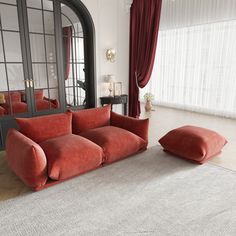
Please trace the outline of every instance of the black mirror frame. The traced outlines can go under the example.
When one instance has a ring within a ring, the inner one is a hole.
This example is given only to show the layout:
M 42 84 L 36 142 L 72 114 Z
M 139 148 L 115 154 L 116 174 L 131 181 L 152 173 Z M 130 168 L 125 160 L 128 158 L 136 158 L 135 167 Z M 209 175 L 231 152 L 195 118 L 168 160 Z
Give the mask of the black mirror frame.
M 84 36 L 85 61 L 85 67 L 86 89 L 86 108 L 91 108 L 96 107 L 97 100 L 96 91 L 95 75 L 96 73 L 96 63 L 95 54 L 96 56 L 95 49 L 96 51 L 95 42 L 95 29 L 93 20 L 90 13 L 84 4 L 79 0 L 61 0 L 60 2 L 66 5 L 72 9 L 78 17 L 80 20 L 83 28 Z

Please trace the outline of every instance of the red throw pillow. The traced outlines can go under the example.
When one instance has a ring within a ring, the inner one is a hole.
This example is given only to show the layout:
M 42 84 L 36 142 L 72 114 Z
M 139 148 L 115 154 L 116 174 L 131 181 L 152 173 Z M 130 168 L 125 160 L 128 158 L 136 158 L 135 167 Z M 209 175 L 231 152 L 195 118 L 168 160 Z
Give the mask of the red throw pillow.
M 225 138 L 219 134 L 211 130 L 194 126 L 184 126 L 173 130 L 169 132 L 158 141 L 163 146 L 164 150 L 171 153 L 184 158 L 197 162 L 201 164 L 205 162 L 214 156 L 220 153 L 222 148 L 227 142 Z
M 36 143 L 16 130 L 12 129 L 8 131 L 6 142 L 6 151 L 7 161 L 9 166 L 24 183 L 28 186 L 35 189 L 40 188 L 45 185 L 48 177 L 47 174 L 47 162 L 46 157 L 41 147 Z
M 110 125 L 111 107 L 112 106 L 108 105 L 107 106 L 96 108 L 82 110 L 76 111 L 72 111 L 73 116 L 72 121 L 72 126 L 73 132 L 74 134 L 78 134 L 87 130 L 91 129 Z
M 50 115 L 36 117 L 30 118 L 16 118 L 16 120 L 20 128 L 20 131 L 25 135 L 30 138 L 34 141 L 38 143 L 42 142 L 48 139 L 56 137 L 65 135 L 73 133 L 72 132 L 72 115 L 70 112 L 66 112 L 66 113 Z

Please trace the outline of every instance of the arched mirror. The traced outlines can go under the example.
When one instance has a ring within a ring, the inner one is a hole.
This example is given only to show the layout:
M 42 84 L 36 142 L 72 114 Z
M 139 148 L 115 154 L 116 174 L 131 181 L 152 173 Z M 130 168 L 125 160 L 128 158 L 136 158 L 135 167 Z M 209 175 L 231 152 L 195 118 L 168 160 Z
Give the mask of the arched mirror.
M 27 13 L 28 31 L 30 48 L 30 52 L 28 55 L 28 61 L 30 62 L 29 73 L 29 85 L 31 89 L 33 89 L 32 93 L 34 94 L 33 99 L 33 112 L 48 111 L 60 108 L 62 102 L 59 92 L 59 85 L 58 68 L 60 65 L 60 61 L 58 61 L 56 49 L 56 23 L 54 19 L 55 12 L 54 9 L 53 1 L 47 0 L 26 0 Z
M 65 82 L 66 102 L 67 107 L 81 107 L 86 106 L 86 92 L 85 71 L 84 35 L 83 28 L 80 21 L 78 17 L 71 8 L 64 4 L 61 4 L 61 17 L 62 21 L 63 43 L 63 50 L 65 78 Z
M 16 127 L 15 117 L 28 117 L 48 114 L 66 111 L 68 108 L 73 109 L 83 109 L 95 106 L 95 98 L 94 73 L 95 69 L 94 56 L 94 29 L 92 19 L 87 9 L 80 0 L 0 0 L 0 71 L 1 75 L 0 92 L 0 149 L 4 146 L 5 139 L 8 129 L 12 127 Z
M 0 72 L 1 76 L 0 89 L 0 117 L 22 113 L 28 112 L 28 106 L 27 102 L 22 102 L 21 98 L 25 90 L 25 85 L 24 81 L 26 72 L 24 66 L 23 62 L 24 62 L 21 44 L 21 38 L 22 30 L 18 20 L 19 16 L 16 0 L 5 1 L 0 1 Z

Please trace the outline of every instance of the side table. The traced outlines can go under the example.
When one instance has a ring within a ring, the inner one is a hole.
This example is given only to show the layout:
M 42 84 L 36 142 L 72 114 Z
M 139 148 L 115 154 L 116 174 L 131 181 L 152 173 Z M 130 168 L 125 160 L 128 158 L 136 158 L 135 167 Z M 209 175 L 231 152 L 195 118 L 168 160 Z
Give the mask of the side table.
M 115 104 L 122 104 L 123 106 L 123 114 L 126 115 L 127 115 L 128 99 L 128 95 L 124 94 L 125 95 L 117 96 L 112 96 L 100 97 L 100 101 L 102 106 L 104 106 L 106 104 L 111 104 L 111 108 L 112 110 L 112 105 Z

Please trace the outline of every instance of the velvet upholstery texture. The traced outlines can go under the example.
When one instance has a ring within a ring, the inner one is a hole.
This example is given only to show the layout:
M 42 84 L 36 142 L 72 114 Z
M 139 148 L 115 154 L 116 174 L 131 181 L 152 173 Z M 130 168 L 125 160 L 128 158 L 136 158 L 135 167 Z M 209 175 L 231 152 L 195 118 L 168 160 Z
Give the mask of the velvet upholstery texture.
M 25 135 L 30 138 L 34 141 L 38 143 L 42 142 L 48 139 L 56 137 L 65 135 L 70 134 L 72 133 L 72 129 L 71 125 L 72 115 L 70 112 L 66 112 L 66 113 L 50 115 L 36 117 L 30 118 L 16 118 L 16 120 L 20 128 L 20 131 Z
M 11 114 L 11 110 L 13 114 L 22 113 L 27 112 L 28 108 L 26 103 L 22 102 L 14 102 L 10 104 L 5 103 L 7 104 L 2 104 L 2 107 L 6 110 L 7 114 Z
M 7 114 L 6 109 L 4 107 L 0 106 L 0 116 Z
M 52 102 L 44 99 L 42 100 L 36 100 L 36 109 L 37 111 L 51 109 L 55 109 L 59 107 Z
M 21 92 L 19 91 L 14 91 L 10 92 L 5 92 L 4 94 L 6 102 L 6 103 L 0 105 L 4 108 L 6 112 L 6 114 L 10 114 L 12 113 L 14 114 L 27 112 L 28 109 L 27 104 L 21 101 Z
M 48 164 L 48 175 L 51 179 L 56 180 L 63 180 L 83 173 L 96 168 L 102 164 L 103 158 L 103 150 L 99 146 L 92 142 L 84 138 L 77 135 L 70 134 L 70 135 L 61 136 L 56 138 L 49 139 L 41 143 L 40 144 L 46 155 Z
M 21 93 L 18 91 L 13 91 L 9 92 L 10 93 L 6 92 L 4 93 L 6 102 L 8 104 L 12 103 L 21 102 Z
M 110 125 L 110 123 L 111 105 L 107 105 L 107 106 L 97 108 L 85 109 L 87 110 L 72 111 L 73 115 L 72 121 L 73 133 L 75 134 L 79 134 L 84 131 L 96 128 L 105 126 Z
M 43 89 L 38 89 L 40 90 L 34 90 L 34 92 L 35 100 L 43 100 Z
M 105 155 L 105 159 L 104 162 L 106 163 L 110 163 L 126 157 L 136 153 L 147 148 L 147 142 L 135 134 L 123 129 L 117 127 L 111 126 L 104 126 L 106 127 L 102 127 L 94 129 L 88 130 L 80 134 L 82 136 L 90 140 L 100 146 L 103 150 Z
M 59 103 L 57 99 L 50 99 L 43 96 L 43 89 L 37 89 L 33 91 L 35 92 L 34 93 L 36 109 L 38 111 L 50 109 L 55 109 L 59 107 Z M 22 101 L 25 101 L 26 103 L 26 95 L 25 91 L 21 91 L 21 95 Z
M 194 126 L 184 126 L 173 130 L 169 132 L 158 141 L 163 146 L 164 150 L 171 153 L 176 155 L 196 162 L 201 164 L 213 157 L 221 152 L 221 150 L 227 142 L 225 138 L 219 134 L 211 130 Z
M 148 143 L 148 133 L 149 119 L 138 119 L 121 115 L 117 114 L 118 113 L 111 112 L 111 125 L 114 126 L 119 127 L 123 129 L 127 130 L 135 134 L 140 137 Z
M 10 167 L 16 174 L 27 186 L 35 189 L 44 186 L 47 180 L 47 162 L 46 157 L 41 147 L 36 143 L 16 130 L 11 128 L 8 133 L 6 140 L 6 144 L 7 162 Z

